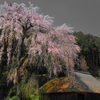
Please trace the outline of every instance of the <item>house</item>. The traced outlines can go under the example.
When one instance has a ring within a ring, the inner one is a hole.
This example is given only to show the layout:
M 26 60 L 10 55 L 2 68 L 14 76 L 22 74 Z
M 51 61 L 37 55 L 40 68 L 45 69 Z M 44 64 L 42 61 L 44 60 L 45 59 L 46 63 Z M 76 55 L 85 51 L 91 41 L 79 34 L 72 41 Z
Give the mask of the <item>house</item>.
M 41 87 L 40 86 L 40 90 L 41 90 L 43 94 L 43 99 L 47 94 L 50 100 L 100 100 L 100 81 L 99 81 L 92 76 L 89 72 L 75 71 L 74 72 L 74 77 L 66 76 L 67 77 L 56 78 L 51 80 L 45 84 Z M 42 100 L 42 98 L 39 99 Z

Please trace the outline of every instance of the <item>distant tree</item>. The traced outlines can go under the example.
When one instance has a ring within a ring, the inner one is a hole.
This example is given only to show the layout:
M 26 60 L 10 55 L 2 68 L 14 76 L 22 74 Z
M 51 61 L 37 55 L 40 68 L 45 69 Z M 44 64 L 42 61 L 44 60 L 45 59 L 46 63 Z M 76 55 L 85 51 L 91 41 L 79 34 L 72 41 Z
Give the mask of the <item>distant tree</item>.
M 88 67 L 84 56 L 80 56 L 80 69 L 83 71 L 88 71 Z
M 47 69 L 51 77 L 51 73 L 54 73 L 56 76 L 57 72 L 58 72 L 62 70 L 62 67 L 60 62 L 64 61 L 68 74 L 69 72 L 69 68 L 71 69 L 71 73 L 73 73 L 74 66 L 75 62 L 75 59 L 77 59 L 77 54 L 80 50 L 79 46 L 75 45 L 75 37 L 72 35 L 67 34 L 73 32 L 71 27 L 69 27 L 65 24 L 62 25 L 62 26 L 55 28 L 52 25 L 52 21 L 53 23 L 52 17 L 48 16 L 49 15 L 44 16 L 43 14 L 40 14 L 36 11 L 38 11 L 38 7 L 34 7 L 33 4 L 29 3 L 31 7 L 27 8 L 24 3 L 20 4 L 15 3 L 11 4 L 9 4 L 5 2 L 4 5 L 0 5 L 0 27 L 1 31 L 0 38 L 0 64 L 2 64 L 3 58 L 4 49 L 8 52 L 6 53 L 7 57 L 6 66 L 10 66 L 10 71 L 8 75 L 7 80 L 8 84 L 12 79 L 14 83 L 15 84 L 19 85 L 20 81 L 20 77 L 22 74 L 22 72 L 24 73 L 23 75 L 25 75 L 23 67 L 23 64 L 24 66 L 26 61 L 29 65 L 35 66 L 36 68 L 38 67 L 37 64 L 41 62 L 42 62 L 44 67 Z
M 83 59 L 81 56 L 85 57 L 84 58 L 85 61 L 86 59 L 87 66 L 88 66 L 90 71 L 95 70 L 95 72 L 96 72 L 100 65 L 99 61 L 100 63 L 100 38 L 92 35 L 90 34 L 84 34 L 81 32 L 74 32 L 74 34 L 72 35 L 76 36 L 77 39 L 75 40 L 78 42 L 76 42 L 79 46 L 81 49 L 80 54 L 79 52 L 79 56 Z M 93 75 L 95 74 L 93 73 L 92 73 Z M 79 59 L 81 60 L 80 57 Z
M 98 65 L 98 62 L 100 66 L 100 37 L 96 37 L 96 38 L 94 42 L 94 43 L 96 47 L 96 65 Z

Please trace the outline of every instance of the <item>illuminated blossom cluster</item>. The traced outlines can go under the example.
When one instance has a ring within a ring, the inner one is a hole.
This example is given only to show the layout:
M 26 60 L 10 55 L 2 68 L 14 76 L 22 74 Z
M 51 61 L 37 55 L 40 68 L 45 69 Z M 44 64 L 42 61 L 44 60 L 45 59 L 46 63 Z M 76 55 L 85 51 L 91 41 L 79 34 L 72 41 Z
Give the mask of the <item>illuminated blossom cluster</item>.
M 60 70 L 62 70 L 62 68 L 60 64 L 59 65 L 59 61 L 55 60 L 55 56 L 65 61 L 67 71 L 70 67 L 73 71 L 74 65 L 74 59 L 77 59 L 77 54 L 80 50 L 80 49 L 77 45 L 73 44 L 75 43 L 75 37 L 68 33 L 73 33 L 72 27 L 69 27 L 65 24 L 62 25 L 62 26 L 55 28 L 52 25 L 53 22 L 52 17 L 51 17 L 48 15 L 44 16 L 43 14 L 40 14 L 37 12 L 39 8 L 38 7 L 34 7 L 29 1 L 30 7 L 27 8 L 24 3 L 19 4 L 15 3 L 12 4 L 12 5 L 5 2 L 4 5 L 0 5 L 0 28 L 2 31 L 1 35 L 0 36 L 0 47 L 1 45 L 0 52 L 0 61 L 2 61 L 2 56 L 4 48 L 5 43 L 8 43 L 7 50 L 8 61 L 7 63 L 9 66 L 10 62 L 12 49 L 12 45 L 13 45 L 12 41 L 14 38 L 18 41 L 14 52 L 13 54 L 13 58 L 16 51 L 17 55 L 17 58 L 18 66 L 16 66 L 12 63 L 14 63 L 14 60 L 12 61 L 11 68 L 15 68 L 19 66 L 20 68 L 20 63 L 21 57 L 23 50 L 23 44 L 26 44 L 28 49 L 28 56 L 30 59 L 30 63 L 34 63 L 32 62 L 32 58 L 36 56 L 36 52 L 38 51 L 39 53 L 37 54 L 41 55 L 41 53 L 44 53 L 46 67 L 49 73 L 50 72 L 51 74 L 51 69 L 53 69 L 55 74 Z M 53 55 L 51 57 L 52 66 L 50 67 L 47 62 L 48 57 L 48 53 L 49 54 Z M 46 47 L 44 48 L 42 50 L 42 47 Z M 48 52 L 45 51 L 47 50 Z

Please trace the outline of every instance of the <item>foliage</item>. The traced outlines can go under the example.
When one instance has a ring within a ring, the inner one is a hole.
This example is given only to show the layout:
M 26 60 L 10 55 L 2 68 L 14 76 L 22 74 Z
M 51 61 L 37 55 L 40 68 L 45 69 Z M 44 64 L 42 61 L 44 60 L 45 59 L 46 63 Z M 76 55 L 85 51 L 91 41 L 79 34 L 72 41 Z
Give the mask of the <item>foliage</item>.
M 20 92 L 21 92 L 23 97 L 28 99 L 29 98 L 31 97 L 29 96 L 33 94 L 38 95 L 38 84 L 35 78 L 36 77 L 33 73 L 32 75 L 28 80 L 26 83 L 24 80 L 23 80 L 20 86 Z
M 21 100 L 17 97 L 19 96 L 14 96 L 10 99 L 8 100 Z
M 72 34 L 78 38 L 76 39 L 77 43 L 81 49 L 81 53 L 80 51 L 79 56 L 80 57 L 82 58 L 78 58 L 82 60 L 82 59 L 86 60 L 86 63 L 83 63 L 84 65 L 89 67 L 89 69 L 88 69 L 91 73 L 91 74 L 95 76 L 98 75 L 99 75 L 99 73 L 97 74 L 96 75 L 97 71 L 98 67 L 99 69 L 100 63 L 100 37 L 98 37 L 88 34 L 84 34 L 81 32 L 74 32 L 74 34 Z M 86 64 L 87 62 L 87 66 Z
M 3 100 L 20 100 L 18 96 L 13 96 L 12 98 L 8 97 Z

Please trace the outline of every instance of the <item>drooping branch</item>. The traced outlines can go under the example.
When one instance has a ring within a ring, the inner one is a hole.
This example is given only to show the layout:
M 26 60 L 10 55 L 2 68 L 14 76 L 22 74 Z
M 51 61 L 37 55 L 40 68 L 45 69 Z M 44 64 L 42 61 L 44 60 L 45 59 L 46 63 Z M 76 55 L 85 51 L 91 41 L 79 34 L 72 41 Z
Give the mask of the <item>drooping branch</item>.
M 65 63 L 66 69 L 70 68 L 73 69 L 74 67 L 74 59 L 77 59 L 77 53 L 80 50 L 78 46 L 74 44 L 75 42 L 75 38 L 73 35 L 69 35 L 68 33 L 73 32 L 71 27 L 69 27 L 65 24 L 62 25 L 62 26 L 55 28 L 52 26 L 52 22 L 53 22 L 52 18 L 48 16 L 49 15 L 44 16 L 41 14 L 37 13 L 37 8 L 32 6 L 32 4 L 30 8 L 28 8 L 24 5 L 26 4 L 20 4 L 20 5 L 16 3 L 12 4 L 12 6 L 9 6 L 6 2 L 5 4 L 1 6 L 0 13 L 1 11 L 0 16 L 4 16 L 0 18 L 0 29 L 2 29 L 2 34 L 0 38 L 0 42 L 3 47 L 3 37 L 5 36 L 6 41 L 8 37 L 8 43 L 9 45 L 7 47 L 8 53 L 7 51 L 8 59 L 8 63 L 12 56 L 12 55 L 14 56 L 15 51 L 16 53 L 17 60 L 11 62 L 13 66 L 13 70 L 14 68 L 18 68 L 18 72 L 20 68 L 21 67 L 23 62 L 26 59 L 21 60 L 22 57 L 28 57 L 30 58 L 30 62 L 32 65 L 33 61 L 32 59 L 38 57 L 36 56 L 41 56 L 42 53 L 43 57 L 41 57 L 41 61 L 44 61 L 43 64 L 46 68 L 50 74 L 52 69 L 56 75 L 59 70 L 62 70 L 61 64 L 57 58 L 57 57 L 59 58 Z M 13 44 L 12 40 L 13 40 L 14 36 L 17 41 L 17 45 L 16 43 L 15 49 L 12 50 Z M 28 52 L 27 54 L 23 53 L 26 52 L 24 46 L 25 44 L 27 47 Z M 29 38 L 26 38 L 26 36 L 29 31 Z M 2 52 L 4 48 L 0 48 L 0 51 Z M 51 55 L 51 56 L 48 62 L 48 56 Z M 15 62 L 17 63 L 15 66 L 13 62 Z M 37 52 L 38 50 L 38 55 L 36 54 Z M 1 53 L 0 57 L 3 54 Z M 19 74 L 18 77 L 20 76 Z M 37 65 L 36 67 L 38 67 Z M 47 34 L 44 34 L 45 33 Z M 12 52 L 14 53 L 11 53 Z

